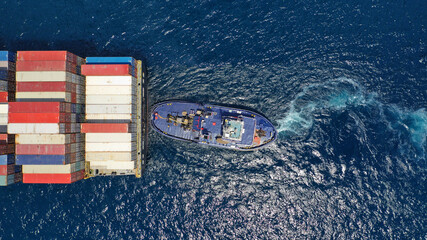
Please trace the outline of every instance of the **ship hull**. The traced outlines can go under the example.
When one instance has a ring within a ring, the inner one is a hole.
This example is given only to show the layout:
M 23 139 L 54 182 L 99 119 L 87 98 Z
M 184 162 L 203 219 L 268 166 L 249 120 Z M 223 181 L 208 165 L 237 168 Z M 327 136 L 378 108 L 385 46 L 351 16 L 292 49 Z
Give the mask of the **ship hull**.
M 266 118 L 260 114 L 252 111 L 241 109 L 209 104 L 203 104 L 180 101 L 169 101 L 156 104 L 152 109 L 151 116 L 151 123 L 152 127 L 156 132 L 173 139 L 205 145 L 242 151 L 251 151 L 263 148 L 271 144 L 277 137 L 277 132 L 271 122 Z

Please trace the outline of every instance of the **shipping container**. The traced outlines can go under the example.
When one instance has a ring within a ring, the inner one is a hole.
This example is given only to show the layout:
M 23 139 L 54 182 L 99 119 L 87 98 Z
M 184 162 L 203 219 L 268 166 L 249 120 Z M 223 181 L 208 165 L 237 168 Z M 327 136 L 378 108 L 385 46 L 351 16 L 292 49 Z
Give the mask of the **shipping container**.
M 0 175 L 7 175 L 14 174 L 15 172 L 15 164 L 10 164 L 8 165 L 0 165 Z
M 112 169 L 122 170 L 129 169 L 135 169 L 136 165 L 136 162 L 134 161 L 90 161 L 90 164 L 91 168 Z
M 0 70 L 0 80 L 8 82 L 15 82 L 16 78 L 15 71 L 14 71 L 3 69 L 4 70 Z
M 0 91 L 0 103 L 4 103 L 11 102 L 15 100 L 15 94 L 14 92 Z
M 135 75 L 132 71 L 132 67 L 128 65 L 124 64 L 97 64 L 95 65 L 82 65 L 81 72 L 82 75 L 89 76 L 118 76 Z
M 67 62 L 63 61 L 18 61 L 16 64 L 16 71 L 65 71 L 77 74 L 77 67 L 76 63 Z
M 15 62 L 7 61 L 0 61 L 0 70 L 7 70 L 15 72 L 16 70 L 16 64 Z
M 14 153 L 14 145 L 13 143 L 10 143 L 6 144 L 0 144 L 0 155 L 3 155 L 10 154 Z
M 136 133 L 86 133 L 85 135 L 85 139 L 86 143 L 100 143 L 104 142 L 115 143 L 120 143 L 120 142 L 124 143 L 129 142 L 136 141 L 137 135 Z
M 136 151 L 132 152 L 86 152 L 85 155 L 85 160 L 88 161 L 133 161 L 136 159 L 137 153 Z
M 134 58 L 130 57 L 86 57 L 86 64 L 127 64 L 135 67 L 136 65 L 136 61 Z
M 22 173 L 16 173 L 14 174 L 7 175 L 3 176 L 0 176 L 0 186 L 6 186 L 11 185 L 15 183 L 21 182 L 22 180 Z
M 84 174 L 85 172 L 86 171 L 83 170 L 69 174 L 33 174 L 27 173 L 23 174 L 23 183 L 34 183 L 55 184 L 68 184 L 73 183 L 84 178 Z
M 7 103 L 1 103 L 0 106 L 0 114 L 5 114 L 6 112 L 6 115 L 9 111 L 9 104 Z
M 15 134 L 36 133 L 54 133 L 52 134 L 61 133 L 70 133 L 71 129 L 71 124 L 65 123 L 12 123 L 8 124 L 8 129 L 7 129 L 9 134 Z
M 86 79 L 86 86 L 122 86 L 136 86 L 137 82 L 137 78 L 130 76 L 87 76 Z
M 67 113 L 9 113 L 8 117 L 9 119 L 9 123 L 70 123 L 74 121 L 74 123 L 76 118 L 75 114 Z
M 2 154 L 4 155 L 0 155 L 0 165 L 7 165 L 15 163 L 15 155 L 13 154 Z
M 86 86 L 86 96 L 91 95 L 135 95 L 136 93 L 136 88 L 131 86 Z
M 92 104 L 123 104 L 121 105 L 130 104 L 134 104 L 136 100 L 136 95 L 132 95 L 128 94 L 130 95 L 87 95 L 86 98 L 86 103 L 87 105 Z
M 15 143 L 15 135 L 13 134 L 0 134 L 0 144 Z
M 132 128 L 126 123 L 82 123 L 81 126 L 81 132 L 84 133 L 126 133 Z
M 76 84 L 69 82 L 17 82 L 16 85 L 16 91 L 25 92 L 76 92 L 77 84 Z
M 15 154 L 18 155 L 62 155 L 66 154 L 71 153 L 71 144 L 16 144 L 15 149 Z
M 55 113 L 62 112 L 69 113 L 73 111 L 71 110 L 75 110 L 72 112 L 76 112 L 75 108 L 79 107 L 74 104 L 61 102 L 10 102 L 9 105 L 9 112 L 12 113 Z
M 14 82 L 8 81 L 4 81 L 0 79 L 0 92 L 14 92 L 16 89 L 16 84 L 15 86 Z
M 1 134 L 6 133 L 8 132 L 8 125 L 0 125 L 0 133 L 3 133 Z
M 106 142 L 98 143 L 94 143 L 86 142 L 85 145 L 85 151 L 88 152 L 107 152 L 105 151 L 114 152 L 129 152 L 136 151 L 136 142 L 128 142 L 124 143 L 122 142 L 116 143 L 118 142 L 110 143 Z
M 16 81 L 19 82 L 69 82 L 79 84 L 84 84 L 84 77 L 72 73 L 61 71 L 27 71 L 23 72 L 16 72 Z
M 17 54 L 17 60 L 20 61 L 67 61 L 75 63 L 77 62 L 77 56 L 69 52 L 65 51 L 18 51 Z
M 8 123 L 8 114 L 2 113 L 0 113 L 0 125 L 7 125 Z
M 61 165 L 70 164 L 71 162 L 72 154 L 65 154 L 63 155 L 16 155 L 16 160 L 15 164 L 18 165 Z
M 63 165 L 25 165 L 22 167 L 22 171 L 24 174 L 27 173 L 46 173 L 55 174 L 53 173 L 59 174 L 63 174 L 76 172 L 84 169 L 85 166 L 84 161 L 80 161 L 75 163 Z
M 0 61 L 5 61 L 16 62 L 16 53 L 7 51 L 0 51 Z
M 75 142 L 76 137 L 73 135 L 81 135 L 79 134 L 17 134 L 16 137 L 16 144 L 68 144 L 73 142 L 73 138 Z
M 32 102 L 30 101 L 38 102 L 42 101 L 63 102 L 71 102 L 72 98 L 72 93 L 66 92 L 17 92 L 16 95 L 16 101 L 23 102 L 21 101 Z
M 101 121 L 114 123 L 113 122 L 121 123 L 124 122 L 132 122 L 136 120 L 136 116 L 133 114 L 86 114 L 86 118 L 87 122 L 99 122 Z
M 135 113 L 136 111 L 136 106 L 131 104 L 115 105 L 117 104 L 99 105 L 91 105 L 87 104 L 85 112 L 88 114 L 95 114 L 99 113 L 108 114 L 123 114 L 127 113 L 128 114 Z

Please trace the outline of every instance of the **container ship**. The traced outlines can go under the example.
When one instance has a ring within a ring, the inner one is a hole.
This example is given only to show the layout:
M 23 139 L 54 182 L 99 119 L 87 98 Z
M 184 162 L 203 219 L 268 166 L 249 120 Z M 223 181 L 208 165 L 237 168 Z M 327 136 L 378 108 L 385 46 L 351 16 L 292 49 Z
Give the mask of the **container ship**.
M 0 51 L 0 186 L 5 186 L 20 182 L 31 184 L 68 184 L 87 178 L 98 176 L 125 175 L 133 175 L 140 177 L 145 168 L 147 149 L 148 128 L 147 73 L 144 63 L 131 57 L 91 57 L 83 58 L 67 51 L 20 51 L 16 52 Z
M 195 103 L 179 101 L 167 101 L 155 105 L 151 113 L 151 124 L 154 129 L 161 134 L 171 138 L 195 143 L 238 150 L 246 151 L 259 149 L 272 143 L 277 138 L 277 133 L 272 123 L 261 115 L 252 111 L 222 106 Z

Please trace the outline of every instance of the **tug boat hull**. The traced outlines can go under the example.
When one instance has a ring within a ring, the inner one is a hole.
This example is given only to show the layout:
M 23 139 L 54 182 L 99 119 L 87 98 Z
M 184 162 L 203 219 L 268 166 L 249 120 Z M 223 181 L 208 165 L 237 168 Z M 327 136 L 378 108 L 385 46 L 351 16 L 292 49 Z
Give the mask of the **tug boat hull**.
M 272 123 L 263 116 L 252 111 L 222 106 L 179 101 L 169 101 L 156 104 L 153 108 L 151 116 L 151 124 L 154 130 L 161 134 L 174 139 L 206 145 L 244 151 L 257 150 L 270 144 L 277 138 L 277 132 Z

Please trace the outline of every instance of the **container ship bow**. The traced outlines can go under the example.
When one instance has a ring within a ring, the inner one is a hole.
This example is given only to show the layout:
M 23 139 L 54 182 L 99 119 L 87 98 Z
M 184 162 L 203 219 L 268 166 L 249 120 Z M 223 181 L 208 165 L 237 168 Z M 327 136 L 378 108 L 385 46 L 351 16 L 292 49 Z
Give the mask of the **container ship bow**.
M 215 105 L 194 103 L 179 101 L 169 101 L 156 104 L 153 108 L 151 116 L 152 127 L 158 132 L 164 135 L 172 138 L 189 142 L 225 148 L 247 151 L 259 149 L 272 143 L 277 138 L 277 133 L 271 122 L 261 115 L 251 111 Z

